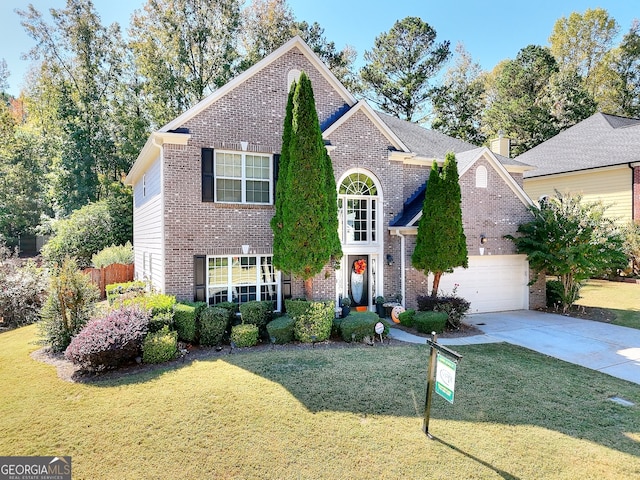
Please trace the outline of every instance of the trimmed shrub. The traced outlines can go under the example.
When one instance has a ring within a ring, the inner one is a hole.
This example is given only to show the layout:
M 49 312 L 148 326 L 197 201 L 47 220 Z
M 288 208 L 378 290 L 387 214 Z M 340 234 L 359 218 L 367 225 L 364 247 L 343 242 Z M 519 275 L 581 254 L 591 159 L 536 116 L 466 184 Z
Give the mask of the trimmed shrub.
M 282 316 L 268 323 L 266 329 L 270 337 L 274 338 L 276 344 L 284 344 L 292 342 L 294 338 L 294 326 L 295 322 L 290 316 Z
M 176 301 L 175 296 L 165 295 L 167 294 L 152 293 L 144 295 L 138 296 L 131 298 L 122 299 L 122 306 L 136 306 L 149 311 L 152 317 L 162 313 L 172 313 Z
M 383 320 L 381 320 L 377 314 L 373 312 L 365 311 L 367 312 L 354 312 L 342 320 L 340 327 L 342 339 L 346 342 L 350 342 L 353 340 L 360 342 L 367 336 L 373 338 L 378 335 L 375 332 L 375 326 L 378 322 L 382 322 L 385 327 L 383 334 L 385 337 L 389 331 L 389 326 L 387 322 Z
M 412 309 L 408 309 L 398 315 L 398 319 L 399 319 L 401 325 L 411 328 L 414 326 L 414 322 L 415 322 L 414 318 L 416 313 L 416 311 Z
M 129 307 L 111 311 L 104 316 L 89 321 L 83 329 L 73 339 L 65 352 L 65 358 L 87 370 L 101 370 L 117 367 L 139 355 L 142 343 L 148 331 L 149 319 L 149 313 L 137 307 Z
M 200 316 L 200 323 L 199 327 L 200 337 L 200 344 L 204 346 L 215 346 L 221 344 L 225 333 L 228 327 L 230 315 L 229 311 L 223 308 L 215 307 L 207 307 L 202 312 Z
M 174 324 L 173 312 L 161 312 L 152 316 L 150 320 L 149 327 L 149 332 L 154 333 L 159 331 L 165 327 L 172 329 Z
M 427 311 L 425 312 L 417 312 L 414 317 L 414 321 L 415 327 L 418 332 L 429 334 L 435 331 L 437 333 L 442 333 L 447 325 L 448 316 L 446 312 Z
M 232 327 L 231 332 L 231 341 L 238 347 L 248 347 L 255 346 L 258 341 L 258 336 L 259 330 L 257 326 L 252 324 L 240 324 Z
M 107 299 L 109 304 L 113 304 L 115 300 L 122 296 L 134 296 L 143 295 L 146 291 L 147 284 L 143 281 L 132 281 L 130 282 L 118 283 L 106 285 L 105 290 Z
M 448 323 L 455 329 L 459 328 L 463 317 L 470 308 L 470 303 L 465 299 L 455 295 L 455 288 L 453 295 L 435 297 L 427 296 L 417 296 L 418 310 L 421 311 L 435 311 L 446 312 L 448 316 Z
M 190 343 L 194 343 L 197 338 L 197 320 L 198 312 L 202 310 L 197 308 L 196 306 L 182 303 L 177 303 L 174 307 L 174 314 L 173 316 L 174 324 L 179 340 Z M 206 304 L 201 302 L 204 307 L 206 308 Z
M 103 249 L 92 256 L 91 262 L 94 268 L 102 268 L 112 264 L 122 264 L 126 265 L 134 262 L 134 255 L 132 243 L 128 242 L 123 245 L 112 245 Z
M 241 323 L 240 317 L 237 315 L 239 311 L 239 304 L 232 302 L 221 302 L 215 305 L 215 307 L 222 308 L 229 312 L 229 323 L 232 327 L 232 325 L 236 325 Z
M 546 282 L 546 303 L 547 307 L 554 308 L 558 308 L 563 305 L 562 299 L 564 292 L 564 288 L 562 282 L 558 280 L 550 280 Z
M 321 302 L 312 302 L 301 300 L 285 300 L 286 308 L 288 315 L 295 320 L 294 331 L 294 335 L 296 339 L 302 342 L 309 343 L 314 341 L 319 342 L 327 340 L 330 336 L 335 314 L 333 301 Z
M 90 278 L 78 270 L 75 260 L 66 258 L 59 269 L 50 279 L 50 286 L 48 296 L 41 311 L 40 333 L 43 343 L 50 345 L 54 352 L 63 352 L 70 343 L 72 338 L 80 332 L 92 316 L 96 302 L 100 295 L 98 290 L 91 282 Z
M 341 324 L 344 319 L 345 318 L 339 317 L 341 318 L 334 318 L 332 321 L 332 325 L 331 336 L 333 337 L 337 337 L 341 336 L 340 329 Z
M 242 323 L 247 324 L 253 324 L 257 326 L 261 332 L 264 332 L 267 324 L 272 320 L 273 314 L 273 302 L 269 301 L 250 301 L 240 305 L 239 310 L 241 314 Z
M 168 326 L 165 325 L 162 329 L 156 332 L 148 334 L 145 338 L 142 345 L 142 359 L 144 363 L 160 363 L 171 360 L 176 357 L 177 349 L 177 340 L 178 336 L 177 332 L 169 330 Z

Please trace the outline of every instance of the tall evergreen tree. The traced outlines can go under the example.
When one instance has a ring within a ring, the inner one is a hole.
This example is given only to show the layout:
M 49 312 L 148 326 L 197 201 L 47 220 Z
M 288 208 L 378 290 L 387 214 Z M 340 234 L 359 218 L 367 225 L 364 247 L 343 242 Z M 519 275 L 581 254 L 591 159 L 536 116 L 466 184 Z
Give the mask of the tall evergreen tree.
M 275 212 L 274 216 L 271 220 L 270 224 L 274 234 L 274 243 L 273 250 L 275 259 L 283 250 L 283 220 L 282 216 L 286 190 L 289 159 L 289 147 L 291 139 L 292 129 L 293 107 L 293 101 L 297 83 L 293 81 L 289 92 L 284 122 L 281 151 L 278 163 L 278 176 L 276 185 Z
M 431 295 L 436 298 L 438 291 L 439 285 L 442 274 L 452 272 L 454 268 L 460 266 L 468 268 L 468 255 L 462 221 L 461 202 L 461 194 L 456 160 L 454 153 L 447 153 L 441 173 L 435 159 L 429 176 L 421 218 L 419 223 L 415 249 L 412 255 L 412 264 L 414 268 L 423 271 L 426 276 L 433 272 L 434 277 Z
M 274 234 L 274 265 L 282 271 L 289 272 L 304 280 L 305 297 L 310 300 L 313 295 L 313 279 L 331 259 L 341 256 L 337 227 L 337 217 L 336 186 L 330 161 L 323 142 L 311 84 L 306 74 L 302 73 L 290 100 L 292 113 L 291 120 L 291 134 L 286 147 L 287 135 L 283 133 L 283 149 L 288 150 L 288 159 L 285 154 L 285 178 L 278 182 L 275 219 L 272 223 Z
M 386 112 L 400 118 L 412 121 L 422 119 L 417 117 L 429 97 L 429 81 L 436 75 L 450 55 L 449 42 L 436 43 L 436 31 L 429 25 L 417 17 L 408 17 L 396 22 L 389 32 L 376 36 L 374 48 L 363 55 L 367 64 L 360 70 L 361 77 L 370 99 Z

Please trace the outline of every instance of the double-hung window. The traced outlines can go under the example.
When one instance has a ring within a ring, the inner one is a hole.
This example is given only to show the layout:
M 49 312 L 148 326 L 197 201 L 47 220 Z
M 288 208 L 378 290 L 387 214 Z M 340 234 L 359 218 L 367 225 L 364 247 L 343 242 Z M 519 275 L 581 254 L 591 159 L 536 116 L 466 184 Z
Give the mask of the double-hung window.
M 376 244 L 378 204 L 377 189 L 372 179 L 361 173 L 353 173 L 345 178 L 339 187 L 338 198 L 339 232 L 342 243 L 346 245 L 353 244 Z
M 211 201 L 223 203 L 270 204 L 272 200 L 273 183 L 272 156 L 258 153 L 203 149 L 202 156 L 202 183 L 203 201 Z

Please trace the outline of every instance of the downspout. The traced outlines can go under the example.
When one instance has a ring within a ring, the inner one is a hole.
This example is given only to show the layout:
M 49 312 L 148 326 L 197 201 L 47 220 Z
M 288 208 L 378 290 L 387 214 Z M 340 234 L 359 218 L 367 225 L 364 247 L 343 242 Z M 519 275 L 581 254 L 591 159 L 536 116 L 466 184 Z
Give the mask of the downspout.
M 632 195 L 631 214 L 631 221 L 634 222 L 636 221 L 636 213 L 635 209 L 636 203 L 636 197 L 635 199 L 636 194 L 640 197 L 640 191 L 636 193 L 635 174 L 635 168 L 633 163 L 629 163 L 628 166 L 632 170 L 631 175 L 631 181 L 632 185 L 631 186 Z M 638 221 L 640 221 L 640 213 L 638 216 Z
M 406 263 L 405 256 L 406 248 L 405 235 L 401 234 L 399 229 L 396 229 L 395 234 L 400 237 L 401 243 L 401 293 L 402 299 L 401 303 L 403 307 L 406 305 L 405 300 L 406 281 L 405 268 Z

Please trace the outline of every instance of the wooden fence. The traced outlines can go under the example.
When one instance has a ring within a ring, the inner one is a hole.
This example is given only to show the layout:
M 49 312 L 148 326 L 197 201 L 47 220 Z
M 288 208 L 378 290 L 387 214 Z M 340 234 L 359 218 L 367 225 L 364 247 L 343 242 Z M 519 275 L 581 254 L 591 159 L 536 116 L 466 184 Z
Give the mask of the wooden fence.
M 99 288 L 102 300 L 106 298 L 105 286 L 110 284 L 128 282 L 134 280 L 134 264 L 112 264 L 102 268 L 86 268 L 82 272 L 90 276 L 92 283 L 96 285 Z

